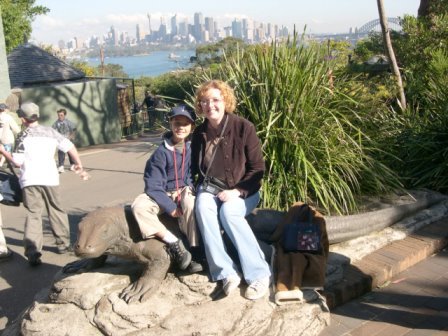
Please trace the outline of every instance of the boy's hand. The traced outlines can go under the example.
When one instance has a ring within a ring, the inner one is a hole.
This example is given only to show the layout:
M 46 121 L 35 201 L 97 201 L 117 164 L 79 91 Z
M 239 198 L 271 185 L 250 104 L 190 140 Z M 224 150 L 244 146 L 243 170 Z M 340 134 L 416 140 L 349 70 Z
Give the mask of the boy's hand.
M 170 215 L 175 218 L 181 217 L 183 214 L 183 212 L 181 208 L 177 208 L 171 212 Z

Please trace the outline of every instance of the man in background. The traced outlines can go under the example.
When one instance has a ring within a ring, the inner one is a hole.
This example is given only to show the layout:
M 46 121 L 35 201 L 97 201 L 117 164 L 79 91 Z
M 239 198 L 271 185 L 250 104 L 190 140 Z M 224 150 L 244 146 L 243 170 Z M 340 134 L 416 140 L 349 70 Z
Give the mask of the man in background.
M 12 149 L 14 144 L 15 139 L 15 135 L 16 135 L 20 132 L 20 128 L 12 116 L 7 111 L 8 107 L 5 103 L 0 103 L 0 142 L 8 152 L 12 153 Z M 4 155 L 0 159 L 0 167 L 2 167 L 5 162 Z
M 71 121 L 66 118 L 67 112 L 65 109 L 60 109 L 57 111 L 58 119 L 53 123 L 52 127 L 65 137 L 71 141 L 73 141 L 75 137 L 76 129 L 76 125 Z M 64 168 L 65 156 L 65 152 L 58 149 L 58 172 L 62 174 L 65 170 Z M 70 170 L 74 172 L 75 168 L 74 162 L 69 155 Z
M 154 126 L 155 118 L 155 114 L 154 116 L 155 110 L 155 97 L 153 96 L 149 90 L 148 90 L 146 91 L 145 92 L 145 97 L 141 105 L 140 104 L 140 109 L 144 106 L 146 106 L 147 115 L 148 117 L 148 121 L 149 127 L 153 127 Z

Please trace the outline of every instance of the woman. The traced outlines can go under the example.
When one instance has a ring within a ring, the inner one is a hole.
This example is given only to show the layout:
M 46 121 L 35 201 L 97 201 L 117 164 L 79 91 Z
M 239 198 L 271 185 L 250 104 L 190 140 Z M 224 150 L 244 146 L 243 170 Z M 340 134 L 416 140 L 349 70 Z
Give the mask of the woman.
M 221 233 L 221 228 L 227 234 L 237 251 L 244 279 L 248 284 L 245 294 L 246 298 L 255 300 L 265 295 L 269 287 L 271 272 L 257 241 L 245 217 L 256 207 L 259 201 L 259 191 L 265 168 L 260 143 L 253 124 L 247 120 L 234 114 L 236 100 L 232 88 L 222 81 L 212 80 L 201 85 L 196 92 L 195 109 L 198 115 L 205 117 L 205 121 L 194 130 L 192 141 L 192 175 L 196 176 L 198 187 L 195 207 L 197 222 L 203 238 L 206 255 L 212 281 L 222 280 L 224 293 L 228 295 L 237 288 L 241 281 L 237 266 L 227 252 Z

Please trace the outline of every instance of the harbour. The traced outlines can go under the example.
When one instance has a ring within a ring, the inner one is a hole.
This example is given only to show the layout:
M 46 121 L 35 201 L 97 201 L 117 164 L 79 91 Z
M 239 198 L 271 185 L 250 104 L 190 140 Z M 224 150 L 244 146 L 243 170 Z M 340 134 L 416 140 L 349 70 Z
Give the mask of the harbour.
M 166 50 L 167 51 L 155 51 L 148 54 L 131 56 L 109 57 L 105 56 L 104 63 L 107 64 L 117 64 L 122 66 L 124 72 L 132 78 L 146 77 L 154 77 L 173 71 L 185 69 L 189 68 L 192 64 L 189 59 L 195 55 L 195 50 L 176 50 L 175 52 Z M 99 66 L 101 62 L 99 58 L 87 58 L 86 61 L 90 66 Z

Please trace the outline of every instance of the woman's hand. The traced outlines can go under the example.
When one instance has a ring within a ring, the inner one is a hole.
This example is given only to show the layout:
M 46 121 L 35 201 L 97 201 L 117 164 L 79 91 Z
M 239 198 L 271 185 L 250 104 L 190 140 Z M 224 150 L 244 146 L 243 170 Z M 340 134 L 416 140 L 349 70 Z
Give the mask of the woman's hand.
M 231 189 L 229 190 L 224 190 L 217 194 L 218 199 L 223 202 L 229 201 L 230 199 L 235 198 L 240 196 L 240 191 L 237 189 Z

